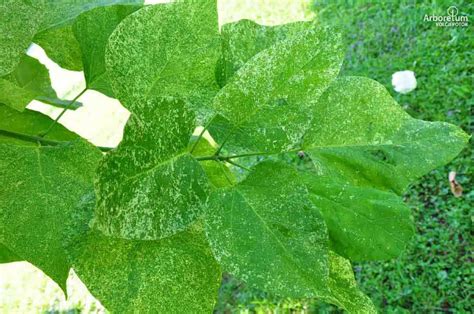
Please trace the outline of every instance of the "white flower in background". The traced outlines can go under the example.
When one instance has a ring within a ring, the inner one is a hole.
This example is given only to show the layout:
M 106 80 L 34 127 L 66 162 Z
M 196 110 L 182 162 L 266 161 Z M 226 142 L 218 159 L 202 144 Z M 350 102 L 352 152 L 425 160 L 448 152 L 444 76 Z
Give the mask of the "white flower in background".
M 392 74 L 392 84 L 396 92 L 404 94 L 408 93 L 415 89 L 417 85 L 417 83 L 414 72 L 409 70 L 404 70 L 406 71 L 399 71 Z

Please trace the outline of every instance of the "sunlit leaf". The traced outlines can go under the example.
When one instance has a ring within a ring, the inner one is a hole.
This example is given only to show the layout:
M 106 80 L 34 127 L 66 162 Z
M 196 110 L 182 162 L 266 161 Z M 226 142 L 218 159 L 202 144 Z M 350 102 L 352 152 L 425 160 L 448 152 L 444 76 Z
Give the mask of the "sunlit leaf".
M 318 27 L 311 24 L 307 29 L 279 42 L 257 54 L 240 68 L 214 99 L 213 106 L 220 115 L 212 122 L 220 125 L 220 130 L 224 125 L 227 133 L 213 132 L 212 123 L 210 129 L 211 133 L 219 143 L 226 143 L 226 147 L 253 152 L 281 152 L 294 148 L 299 145 L 311 119 L 310 109 L 318 98 L 337 75 L 343 59 L 343 49 L 340 35 L 326 28 Z
M 137 241 L 109 238 L 94 230 L 89 230 L 88 223 L 92 217 L 95 200 L 93 194 L 82 200 L 81 205 L 75 212 L 74 220 L 75 226 L 66 236 L 66 245 L 73 268 L 92 294 L 110 311 L 116 313 L 138 312 L 143 313 L 180 313 L 184 311 L 191 313 L 212 313 L 221 279 L 220 268 L 214 259 L 201 229 L 197 226 L 168 238 L 157 241 Z
M 145 7 L 124 19 L 111 36 L 106 54 L 106 64 L 114 92 L 120 101 L 133 112 L 140 110 L 140 101 L 151 96 L 175 96 L 188 99 L 196 110 L 205 111 L 206 105 L 219 89 L 215 80 L 214 69 L 220 52 L 218 32 L 216 0 L 205 0 L 199 1 L 187 0 L 169 4 L 161 4 Z
M 224 270 L 234 275 L 252 287 L 280 295 L 295 297 L 311 297 L 325 291 L 329 273 L 327 229 L 323 219 L 317 209 L 312 205 L 307 197 L 304 186 L 299 185 L 297 172 L 285 164 L 273 162 L 264 162 L 256 166 L 245 180 L 234 187 L 219 190 L 213 193 L 206 214 L 206 233 L 214 253 Z
M 22 56 L 26 51 L 30 44 L 33 37 L 37 31 L 42 20 L 42 12 L 41 2 L 22 0 L 3 0 L 0 4 L 0 34 L 3 34 L 0 38 L 0 76 L 3 76 L 13 71 L 17 66 Z
M 79 42 L 83 55 L 84 71 L 87 87 L 101 92 L 109 96 L 113 96 L 113 92 L 110 86 L 105 65 L 105 52 L 107 43 L 110 36 L 120 22 L 127 16 L 140 8 L 140 6 L 122 5 L 116 5 L 118 6 L 100 7 L 84 13 L 79 16 L 74 23 L 74 32 L 75 36 Z
M 125 129 L 124 138 L 118 148 L 107 155 L 100 164 L 96 186 L 98 198 L 96 213 L 97 217 L 96 226 L 106 234 L 129 239 L 142 239 L 151 240 L 167 237 L 183 230 L 198 217 L 207 198 L 208 184 L 206 176 L 201 166 L 187 151 L 188 144 L 195 126 L 195 117 L 182 101 L 157 97 L 142 103 L 143 109 L 140 116 L 132 115 Z

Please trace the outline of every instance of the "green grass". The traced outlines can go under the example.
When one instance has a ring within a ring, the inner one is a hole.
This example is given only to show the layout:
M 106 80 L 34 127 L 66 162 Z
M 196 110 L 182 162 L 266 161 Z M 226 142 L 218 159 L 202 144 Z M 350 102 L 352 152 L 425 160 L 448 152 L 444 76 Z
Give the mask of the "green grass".
M 433 14 L 445 15 L 446 9 L 454 3 L 450 1 L 426 1 L 422 3 L 411 1 L 383 2 L 343 1 L 316 1 L 314 9 L 321 24 L 337 26 L 345 36 L 347 45 L 347 54 L 341 75 L 356 75 L 370 77 L 385 85 L 392 95 L 407 112 L 417 118 L 433 121 L 444 121 L 461 126 L 467 133 L 472 133 L 473 86 L 474 40 L 472 36 L 474 4 L 464 0 L 456 3 L 460 13 L 470 13 L 471 25 L 467 28 L 441 28 L 423 21 L 423 16 Z M 474 275 L 472 260 L 474 249 L 471 239 L 474 201 L 472 147 L 463 151 L 451 164 L 433 171 L 416 182 L 407 192 L 405 198 L 412 210 L 417 230 L 416 236 L 401 256 L 395 260 L 380 262 L 360 263 L 354 266 L 357 279 L 363 291 L 369 295 L 382 313 L 430 313 L 435 312 L 458 313 L 470 313 L 473 307 Z M 334 312 L 335 308 L 308 301 L 282 300 L 246 288 L 234 279 L 227 279 L 222 287 L 218 307 L 218 312 L 234 312 L 246 310 L 260 313 L 277 312 L 281 313 L 296 312 Z M 414 70 L 419 86 L 411 93 L 404 95 L 396 93 L 391 86 L 391 74 L 401 70 Z M 447 176 L 450 170 L 458 171 L 458 179 L 465 191 L 462 198 L 454 198 L 450 191 Z

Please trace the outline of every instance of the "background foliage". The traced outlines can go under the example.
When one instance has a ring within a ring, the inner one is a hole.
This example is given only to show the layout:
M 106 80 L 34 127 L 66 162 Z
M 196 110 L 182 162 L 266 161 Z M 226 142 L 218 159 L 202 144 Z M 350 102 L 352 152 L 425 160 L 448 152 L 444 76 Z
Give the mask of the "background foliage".
M 421 18 L 425 14 L 443 14 L 452 3 L 438 1 L 423 4 L 405 1 L 394 4 L 372 4 L 361 2 L 354 4 L 318 1 L 313 7 L 321 23 L 336 25 L 341 28 L 348 45 L 348 51 L 342 75 L 360 75 L 370 77 L 384 84 L 401 105 L 414 117 L 429 120 L 446 121 L 462 127 L 467 133 L 472 133 L 472 66 L 474 42 L 469 36 L 469 29 L 453 28 L 447 29 L 424 23 Z M 371 297 L 380 309 L 389 312 L 432 312 L 439 311 L 459 313 L 468 312 L 472 305 L 470 299 L 472 280 L 472 245 L 470 239 L 473 193 L 472 184 L 472 150 L 467 149 L 448 166 L 433 171 L 413 185 L 405 196 L 412 210 L 417 224 L 417 235 L 407 251 L 397 259 L 387 262 L 375 262 L 356 265 L 356 274 L 363 290 Z M 306 300 L 279 300 L 270 295 L 248 289 L 232 278 L 226 277 L 220 292 L 220 300 L 216 308 L 217 312 L 232 312 L 247 309 L 258 312 L 267 312 L 272 310 L 317 312 L 335 310 Z M 392 72 L 406 69 L 415 71 L 418 81 L 418 88 L 409 95 L 399 95 L 392 91 L 390 80 Z M 457 200 L 450 193 L 446 174 L 451 170 L 458 171 L 458 180 L 464 188 L 466 194 Z M 458 5 L 459 10 L 468 14 L 473 12 L 473 5 L 461 1 Z M 96 307 L 87 305 L 89 301 L 79 303 L 86 304 L 83 312 L 96 311 Z M 53 297 L 44 308 L 55 310 Z M 1 286 L 0 295 L 5 291 L 11 293 L 12 289 Z M 21 289 L 29 283 L 25 281 L 16 292 L 21 293 Z

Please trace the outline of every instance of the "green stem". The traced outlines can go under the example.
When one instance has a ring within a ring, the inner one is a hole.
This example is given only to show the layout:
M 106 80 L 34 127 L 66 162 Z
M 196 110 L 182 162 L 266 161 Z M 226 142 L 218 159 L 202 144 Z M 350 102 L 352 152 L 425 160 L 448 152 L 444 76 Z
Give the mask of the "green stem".
M 259 152 L 257 153 L 251 153 L 234 155 L 226 156 L 215 155 L 209 156 L 196 157 L 197 160 L 207 160 L 224 161 L 228 161 L 232 159 L 244 157 L 258 156 L 267 155 L 271 155 L 275 153 L 272 153 Z
M 20 140 L 27 142 L 35 143 L 39 143 L 45 146 L 55 146 L 63 144 L 71 143 L 73 141 L 61 141 L 49 140 L 42 137 L 19 133 L 0 129 L 0 135 Z M 101 150 L 103 152 L 107 152 L 115 148 L 97 146 L 97 148 Z
M 35 143 L 39 143 L 43 144 L 47 146 L 55 146 L 65 142 L 62 142 L 50 140 L 45 139 L 39 136 L 35 136 L 24 134 L 9 131 L 5 130 L 0 130 L 0 135 L 28 142 Z
M 43 133 L 38 136 L 43 137 L 45 137 L 48 133 L 52 132 L 51 131 L 58 122 L 63 115 L 64 115 L 66 111 L 70 109 L 76 102 L 88 89 L 86 86 L 73 100 L 72 100 L 69 102 L 58 116 L 51 124 L 47 130 Z

